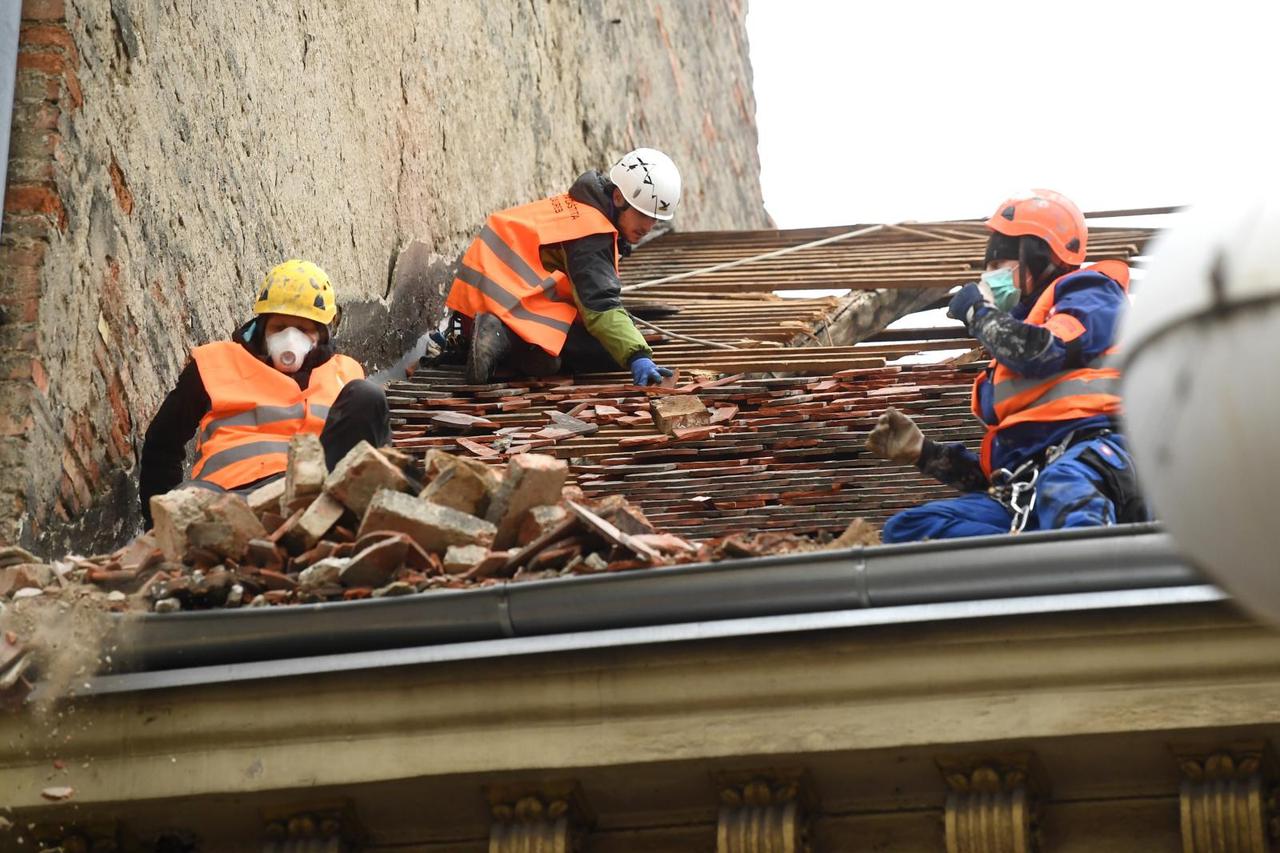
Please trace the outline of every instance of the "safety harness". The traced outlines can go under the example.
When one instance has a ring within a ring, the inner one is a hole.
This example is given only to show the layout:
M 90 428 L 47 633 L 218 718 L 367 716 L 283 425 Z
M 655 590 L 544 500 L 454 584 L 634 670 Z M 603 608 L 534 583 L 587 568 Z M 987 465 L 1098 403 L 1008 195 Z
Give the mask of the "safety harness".
M 988 494 L 1013 514 L 1009 533 L 1016 534 L 1024 530 L 1036 505 L 1038 481 L 1044 469 L 1058 460 L 1069 448 L 1078 443 L 1111 434 L 1112 430 L 1108 428 L 1071 431 L 1059 444 L 1049 446 L 1014 469 L 1000 468 L 992 472 Z

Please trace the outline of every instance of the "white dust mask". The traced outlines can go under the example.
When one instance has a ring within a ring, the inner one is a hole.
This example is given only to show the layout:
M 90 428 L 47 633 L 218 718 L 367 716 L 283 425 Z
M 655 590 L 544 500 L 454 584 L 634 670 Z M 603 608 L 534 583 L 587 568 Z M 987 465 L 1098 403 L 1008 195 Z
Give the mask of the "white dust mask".
M 299 370 L 306 355 L 314 346 L 312 339 L 298 328 L 288 327 L 283 330 L 267 336 L 265 343 L 268 354 L 276 368 L 286 373 L 293 373 Z

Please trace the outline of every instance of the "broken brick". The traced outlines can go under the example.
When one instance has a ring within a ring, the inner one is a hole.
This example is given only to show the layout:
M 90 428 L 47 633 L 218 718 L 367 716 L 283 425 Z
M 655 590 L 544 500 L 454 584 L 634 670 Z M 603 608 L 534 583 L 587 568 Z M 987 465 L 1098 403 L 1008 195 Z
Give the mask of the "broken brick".
M 389 537 L 372 544 L 354 554 L 340 575 L 340 583 L 346 587 L 379 587 L 389 582 L 397 569 L 401 566 L 409 546 L 407 542 L 398 537 Z
M 482 518 L 487 511 L 492 495 L 496 493 L 500 484 L 494 473 L 484 466 L 453 464 L 441 471 L 420 494 L 421 499 L 438 505 L 447 507 Z
M 466 546 L 452 546 L 446 551 L 443 561 L 444 572 L 455 574 L 466 572 L 470 570 L 489 556 L 490 552 L 488 548 L 480 545 L 470 545 Z
M 338 463 L 324 482 L 324 492 L 340 502 L 358 516 L 363 516 L 374 494 L 381 489 L 408 491 L 410 483 L 399 467 L 393 464 L 367 441 L 361 441 Z
M 280 477 L 250 492 L 246 497 L 246 501 L 252 510 L 259 515 L 279 508 L 286 489 L 286 478 Z
M 709 425 L 710 413 L 700 399 L 693 395 L 673 395 L 654 398 L 649 405 L 657 428 L 661 433 L 672 434 L 675 429 Z
M 295 510 L 303 503 L 320 493 L 328 473 L 323 447 L 317 435 L 310 433 L 297 433 L 290 440 L 284 490 L 280 500 L 281 513 L 286 516 Z
M 532 507 L 525 515 L 518 531 L 516 544 L 522 547 L 534 541 L 564 521 L 568 516 L 568 512 L 564 507 L 557 504 Z
M 390 490 L 382 490 L 376 494 L 368 509 L 360 529 L 361 536 L 371 531 L 385 530 L 405 533 L 427 552 L 443 553 L 450 545 L 490 544 L 497 531 L 495 525 L 461 512 Z
M 505 477 L 500 489 L 491 501 L 485 519 L 498 526 L 493 548 L 500 550 L 513 544 L 524 513 L 533 507 L 558 502 L 568 471 L 568 463 L 554 457 L 538 454 L 524 454 L 510 459 Z
M 283 564 L 283 556 L 274 543 L 264 538 L 250 540 L 247 546 L 244 561 L 251 565 L 269 569 L 279 569 Z
M 319 588 L 338 585 L 341 574 L 350 562 L 348 558 L 337 558 L 331 557 L 322 560 L 302 571 L 298 576 L 298 588 L 302 590 L 315 590 Z
M 187 531 L 191 524 L 206 520 L 205 509 L 219 496 L 214 492 L 199 488 L 179 488 L 162 495 L 151 496 L 150 507 L 153 523 L 153 528 L 157 543 L 168 560 L 180 562 L 188 551 Z
M 395 597 L 417 593 L 417 591 L 414 585 L 404 581 L 395 581 L 381 588 L 374 590 L 372 594 L 373 598 L 390 597 Z
M 632 504 L 620 495 L 611 495 L 603 500 L 596 506 L 595 511 L 599 516 L 612 524 L 624 533 L 631 534 L 653 534 L 656 530 L 640 509 Z
M 734 419 L 739 414 L 739 406 L 731 404 L 724 406 L 719 406 L 712 411 L 709 420 L 710 425 L 726 423 Z
M 475 441 L 462 437 L 456 439 L 457 445 L 478 456 L 487 458 L 492 457 L 496 457 L 500 455 L 499 451 L 493 448 Z
M 277 533 L 281 533 L 277 540 L 292 554 L 299 554 L 313 547 L 337 522 L 346 510 L 343 504 L 327 494 L 322 493 L 300 514 L 286 522 Z
M 190 545 L 209 549 L 221 557 L 239 561 L 245 553 L 250 540 L 266 536 L 266 531 L 256 515 L 244 499 L 233 493 L 220 494 L 204 508 L 207 521 L 193 523 L 188 530 L 188 541 Z

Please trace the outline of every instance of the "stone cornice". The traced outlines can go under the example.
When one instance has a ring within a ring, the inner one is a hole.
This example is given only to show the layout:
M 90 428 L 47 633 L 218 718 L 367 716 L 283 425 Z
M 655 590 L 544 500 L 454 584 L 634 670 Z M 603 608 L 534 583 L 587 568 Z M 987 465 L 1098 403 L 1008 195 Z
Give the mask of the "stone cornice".
M 1011 740 L 1266 725 L 1280 723 L 1280 636 L 1241 620 L 1221 605 L 1150 612 L 1076 614 L 760 638 L 522 658 L 97 698 L 66 709 L 58 725 L 18 715 L 0 720 L 0 784 L 13 806 L 37 806 L 50 758 L 85 768 L 75 774 L 78 804 L 382 781 L 401 778 L 724 758 L 743 755 L 827 753 Z

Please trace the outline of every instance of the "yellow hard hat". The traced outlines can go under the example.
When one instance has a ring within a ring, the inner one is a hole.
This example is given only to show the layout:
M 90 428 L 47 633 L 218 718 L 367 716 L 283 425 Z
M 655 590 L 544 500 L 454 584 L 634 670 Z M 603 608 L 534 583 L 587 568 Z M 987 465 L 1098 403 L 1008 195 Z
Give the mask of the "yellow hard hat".
M 337 313 L 336 298 L 328 275 L 314 263 L 298 259 L 290 259 L 274 267 L 266 276 L 258 294 L 254 307 L 254 315 L 274 313 L 306 318 L 325 326 L 330 325 Z

